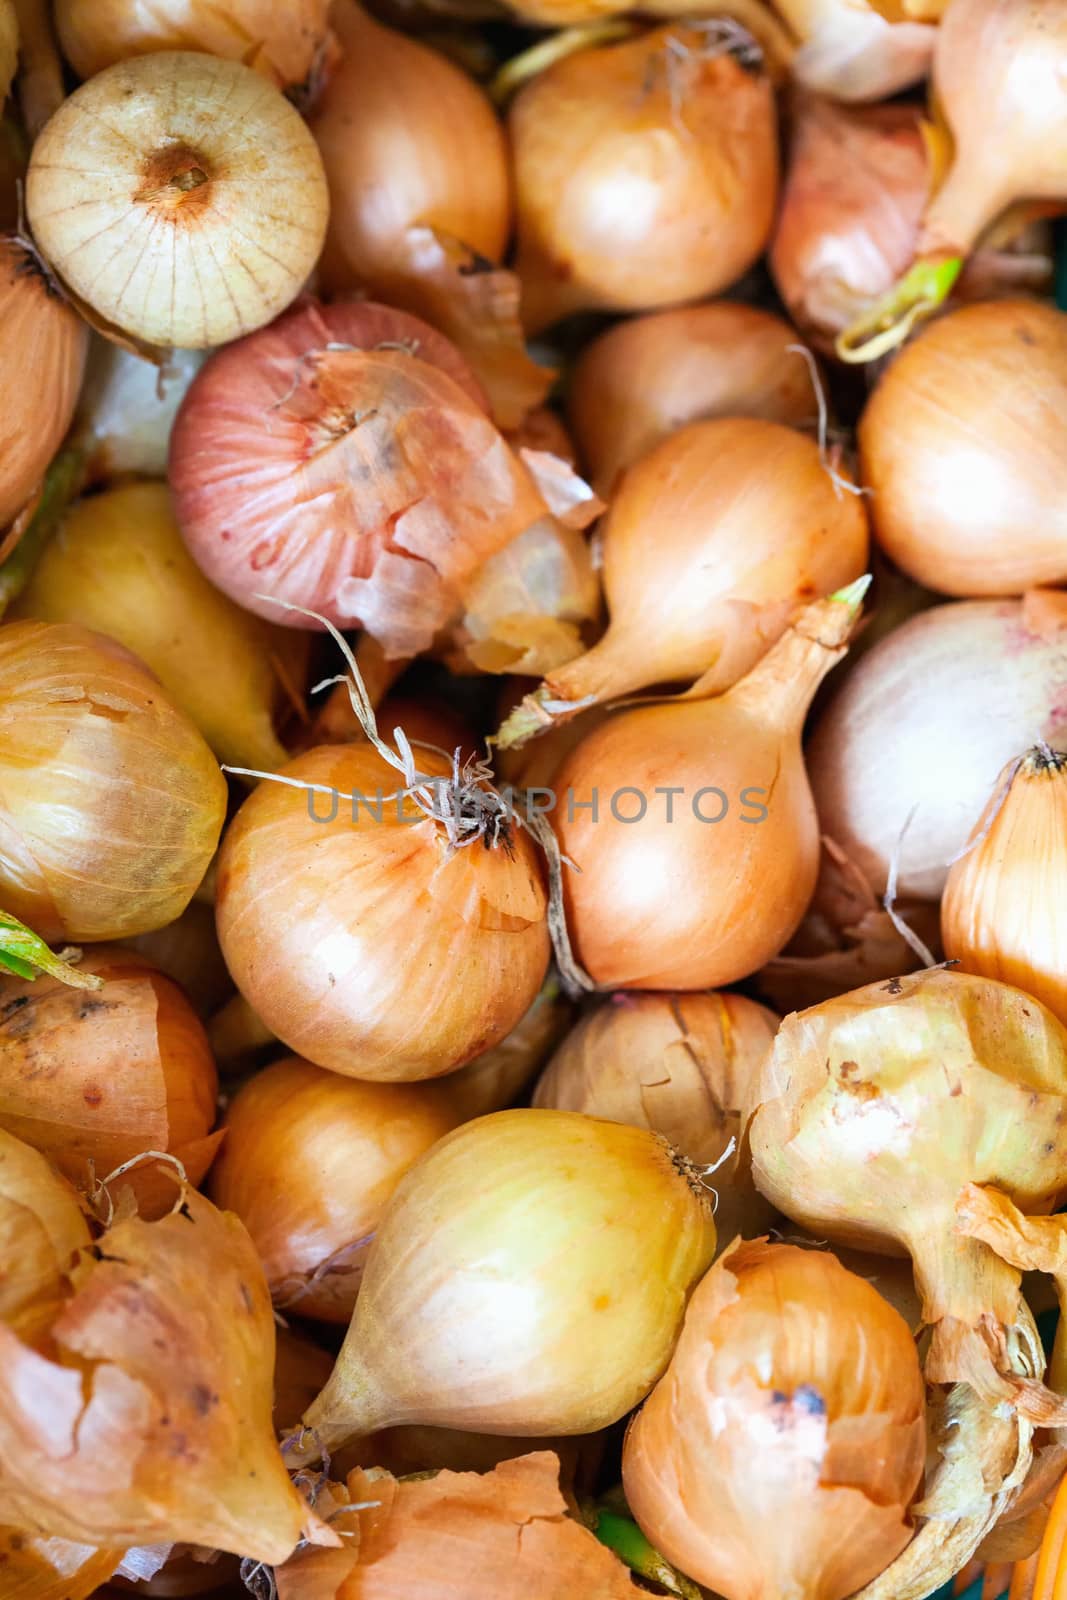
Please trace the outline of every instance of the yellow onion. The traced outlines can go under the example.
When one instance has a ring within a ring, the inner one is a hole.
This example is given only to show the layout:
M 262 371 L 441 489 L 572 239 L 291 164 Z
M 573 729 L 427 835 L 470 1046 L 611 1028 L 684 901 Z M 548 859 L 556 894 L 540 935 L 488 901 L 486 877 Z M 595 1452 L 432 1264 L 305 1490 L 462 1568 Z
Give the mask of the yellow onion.
M 315 144 L 294 107 L 258 74 L 240 63 L 202 54 L 166 51 L 119 62 L 97 74 L 66 99 L 34 143 L 27 181 L 27 213 L 37 244 L 64 282 L 111 328 L 156 345 L 201 348 L 225 342 L 269 322 L 297 296 L 322 247 L 328 204 L 325 180 Z
M 112 637 L 137 655 L 156 675 L 173 702 L 195 724 L 221 760 L 249 766 L 276 767 L 287 757 L 274 729 L 273 716 L 281 697 L 281 678 L 301 690 L 307 652 L 304 638 L 249 614 L 218 593 L 198 569 L 181 540 L 165 484 L 139 483 L 114 488 L 77 502 L 64 516 L 57 536 L 48 545 L 14 613 L 54 623 L 76 623 Z
M 18 55 L 18 25 L 13 0 L 0 0 L 0 104 L 5 100 L 15 74 Z
M 1036 735 L 1058 748 L 1067 743 L 1067 708 L 1062 690 L 1067 672 L 1067 597 L 1054 591 L 1034 591 L 1020 601 L 972 601 L 940 606 L 910 619 L 869 650 L 823 713 L 809 746 L 808 764 L 822 832 L 830 836 L 879 897 L 886 891 L 891 864 L 898 862 L 897 890 L 902 898 L 936 899 L 944 886 L 949 861 L 960 851 L 1001 770 Z
M 943 593 L 967 596 L 1014 594 L 1034 586 L 1067 582 L 1067 468 L 1062 447 L 1062 415 L 1067 403 L 1067 314 L 1030 300 L 999 300 L 961 308 L 930 326 L 885 372 L 860 421 L 859 435 L 864 480 L 872 488 L 871 511 L 877 538 L 892 560 L 918 581 Z
M 425 318 L 457 344 L 487 387 L 499 425 L 512 428 L 544 397 L 553 377 L 527 357 L 518 315 L 518 284 L 511 273 L 499 270 L 511 230 L 511 200 L 506 141 L 498 119 L 483 91 L 458 66 L 424 44 L 371 18 L 354 0 L 338 0 L 332 16 L 344 54 L 329 80 L 312 122 L 330 185 L 330 221 L 322 267 L 322 284 L 332 292 L 358 289 Z
M 751 266 L 766 244 L 773 218 L 777 185 L 777 139 L 773 92 L 752 38 L 736 24 L 715 22 L 662 26 L 633 39 L 578 51 L 556 62 L 522 88 L 510 109 L 509 124 L 513 142 L 523 319 L 532 332 L 580 309 L 643 310 L 703 298 L 726 288 Z
M 728 1600 L 759 1596 L 819 1600 L 844 1600 L 885 1569 L 912 1537 L 908 1509 L 923 1476 L 925 1440 L 924 1388 L 914 1343 L 905 1321 L 863 1279 L 844 1269 L 832 1255 L 764 1241 L 738 1242 L 721 1258 L 694 1293 L 671 1365 L 627 1432 L 622 1470 L 628 1503 L 645 1534 L 669 1560 Z
M 227 786 L 209 749 L 193 725 L 168 701 L 146 669 L 114 641 L 72 625 L 25 621 L 5 624 L 0 632 L 0 900 L 48 940 L 115 940 L 164 926 L 184 910 L 211 861 L 226 808 Z
M 431 1078 L 450 1071 L 499 1042 L 520 1021 L 541 986 L 549 955 L 545 892 L 530 836 L 513 828 L 495 845 L 489 832 L 467 844 L 450 842 L 447 823 L 402 795 L 406 782 L 367 743 L 319 747 L 282 768 L 282 784 L 264 783 L 245 803 L 227 831 L 220 859 L 217 910 L 221 945 L 234 981 L 266 1025 L 295 1052 L 338 1073 L 374 1080 Z M 461 783 L 440 791 L 485 818 L 497 815 L 502 802 L 479 784 Z M 452 763 L 421 747 L 416 752 L 419 771 L 447 787 Z
M 32 497 L 68 429 L 76 405 L 88 348 L 88 330 L 57 290 L 33 253 L 15 238 L 0 238 L 0 323 L 4 331 L 0 347 L 0 383 L 6 396 L 0 419 L 0 531 L 5 527 Z
M 276 1573 L 279 1600 L 389 1600 L 401 1594 L 436 1600 L 460 1594 L 467 1600 L 567 1600 L 580 1594 L 602 1600 L 636 1600 L 638 1592 L 622 1562 L 572 1515 L 559 1486 L 559 1459 L 543 1451 L 502 1462 L 488 1473 L 444 1471 L 409 1480 L 398 1479 L 382 1469 L 349 1473 L 346 1490 L 331 1484 L 330 1494 L 353 1511 L 342 1510 L 334 1524 L 345 1533 L 343 1552 L 300 1551 Z
M 554 973 L 550 972 L 537 996 L 524 1016 L 501 1042 L 449 1076 L 445 1086 L 449 1103 L 458 1113 L 460 1120 L 467 1120 L 509 1107 L 529 1083 L 566 1030 L 572 1015 L 572 1006 Z
M 209 1016 L 220 1008 L 234 990 L 217 939 L 213 907 L 194 900 L 179 917 L 164 927 L 128 940 L 129 945 L 150 961 L 181 988 L 201 1017 Z
M 360 621 L 391 659 L 428 649 L 439 631 L 461 612 L 464 587 L 487 559 L 546 515 L 547 505 L 536 479 L 488 418 L 479 384 L 455 346 L 416 317 L 369 302 L 322 307 L 310 302 L 258 334 L 215 354 L 194 380 L 176 420 L 171 442 L 170 479 L 178 522 L 192 554 L 210 580 L 242 605 L 272 620 L 308 627 L 308 617 L 281 611 L 273 599 L 308 608 L 345 627 Z M 560 463 L 566 485 L 589 500 L 589 491 Z
M 609 998 L 580 1019 L 557 1049 L 535 1088 L 533 1105 L 571 1111 L 651 1129 L 699 1165 L 713 1167 L 712 1181 L 718 1198 L 714 1217 L 719 1242 L 728 1242 L 740 1232 L 757 1233 L 773 1222 L 774 1214 L 754 1189 L 745 1157 L 728 1146 L 740 1135 L 740 1108 L 778 1027 L 778 1019 L 763 1007 L 739 995 L 712 993 L 674 994 L 619 994 Z
M 56 0 L 55 21 L 63 52 L 79 76 L 86 79 L 126 57 L 158 51 L 201 51 L 247 64 L 282 88 L 304 84 L 324 55 L 329 35 L 327 20 L 330 0 L 290 0 L 281 8 L 271 0 L 227 0 L 223 6 L 208 0 L 155 0 L 148 7 L 137 0 Z
M 158 478 L 166 476 L 170 430 L 179 405 L 206 356 L 203 351 L 173 350 L 163 370 L 132 352 L 95 334 L 91 341 L 87 368 L 78 408 L 74 440 L 86 453 L 86 472 L 90 481 L 111 481 L 126 474 Z
M 238 1220 L 219 1212 L 202 1196 L 183 1186 L 178 1210 L 153 1223 L 133 1216 L 112 1226 L 93 1251 L 83 1251 L 73 1274 L 73 1291 L 50 1325 L 48 1353 L 36 1350 L 0 1324 L 0 1491 L 8 1518 L 59 1538 L 125 1546 L 180 1542 L 227 1550 L 269 1563 L 285 1560 L 302 1536 L 329 1545 L 337 1541 L 290 1483 L 270 1425 L 275 1330 L 270 1298 L 250 1240 Z
M 439 1086 L 362 1083 L 290 1057 L 251 1077 L 231 1101 L 226 1114 L 226 1140 L 212 1175 L 211 1192 L 218 1206 L 239 1216 L 254 1242 L 276 1305 L 300 1314 L 347 1325 L 355 1305 L 365 1261 L 385 1206 L 406 1171 L 459 1120 Z
M 78 1195 L 39 1152 L 0 1127 L 0 1322 L 26 1342 L 35 1343 L 61 1308 L 69 1292 L 69 1278 L 78 1252 L 90 1245 L 90 1232 Z
M 960 962 L 964 970 L 1007 982 L 1037 997 L 1067 1025 L 1067 768 L 1067 756 L 1040 745 L 1013 761 L 999 777 L 995 791 L 973 830 L 967 851 L 950 870 L 941 906 L 942 930 L 946 955 Z
M 122 1550 L 108 1550 L 34 1534 L 21 1530 L 0 1527 L 0 1572 L 3 1576 L 5 1600 L 93 1600 L 93 1596 L 111 1593 L 97 1587 L 113 1574 L 122 1558 Z
M 569 927 L 579 961 L 598 985 L 611 988 L 698 989 L 724 986 L 750 974 L 780 951 L 797 928 L 815 886 L 819 859 L 818 824 L 800 747 L 806 711 L 823 677 L 844 656 L 860 598 L 844 590 L 841 596 L 807 607 L 761 663 L 730 691 L 714 699 L 663 703 L 621 712 L 592 732 L 569 757 L 557 777 L 554 822 L 561 850 L 578 869 L 564 872 L 563 887 Z
M 860 499 L 832 481 L 815 442 L 780 424 L 758 419 L 720 419 L 690 424 L 661 443 L 626 473 L 602 529 L 604 590 L 611 619 L 604 637 L 589 651 L 550 673 L 540 688 L 512 713 L 496 737 L 504 745 L 520 741 L 561 716 L 652 684 L 699 679 L 701 694 L 725 691 L 751 669 L 782 634 L 799 607 L 858 578 L 867 558 L 866 518 Z
M 587 1433 L 608 1425 L 640 1402 L 667 1363 L 690 1289 L 710 1262 L 716 1241 L 710 1198 L 696 1170 L 659 1138 L 643 1130 L 559 1111 L 520 1109 L 477 1119 L 448 1134 L 403 1180 L 381 1221 L 350 1328 L 329 1384 L 303 1418 L 320 1447 L 386 1426 L 421 1423 L 493 1433 L 538 1435 Z
M 101 945 L 85 953 L 80 968 L 104 979 L 103 989 L 88 995 L 47 976 L 30 981 L 0 978 L 0 1126 L 43 1152 L 61 1173 L 85 1190 L 143 1152 L 169 1153 L 181 1163 L 191 1183 L 198 1183 L 206 1172 L 222 1135 L 211 1135 L 216 1113 L 217 1073 L 203 1027 L 180 989 L 135 951 Z M 157 1217 L 173 1203 L 174 1184 L 151 1164 L 122 1175 L 121 1183 L 133 1190 L 143 1216 Z
M 937 37 L 937 30 L 896 11 L 891 19 L 883 14 L 884 7 L 880 0 L 774 0 L 775 6 L 801 43 L 790 68 L 797 82 L 809 91 L 847 102 L 879 101 L 926 77 Z
M 688 422 L 719 416 L 757 417 L 798 427 L 814 420 L 815 410 L 810 375 L 803 361 L 788 349 L 798 336 L 780 317 L 741 303 L 720 301 L 623 320 L 587 345 L 573 368 L 568 391 L 568 416 L 584 462 L 600 495 L 610 494 L 621 472 Z

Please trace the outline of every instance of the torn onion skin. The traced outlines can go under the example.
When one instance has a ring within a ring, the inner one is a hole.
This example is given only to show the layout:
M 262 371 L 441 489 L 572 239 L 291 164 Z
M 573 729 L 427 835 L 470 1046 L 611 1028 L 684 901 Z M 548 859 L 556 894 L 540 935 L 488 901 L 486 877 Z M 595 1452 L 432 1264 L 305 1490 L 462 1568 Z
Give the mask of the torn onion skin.
M 404 782 L 367 744 L 319 747 L 283 767 L 283 778 L 327 786 L 333 796 L 267 782 L 248 798 L 226 832 L 220 859 L 217 898 L 218 929 L 224 955 L 239 988 L 269 1028 L 295 1052 L 332 1071 L 376 1081 L 428 1079 L 449 1072 L 498 1042 L 518 1023 L 540 989 L 550 950 L 541 867 L 529 834 L 516 828 L 499 844 L 477 842 L 451 852 L 442 826 L 396 795 Z M 424 748 L 417 752 L 419 770 L 444 779 L 452 764 Z M 365 799 L 353 808 L 352 794 Z
M 531 476 L 488 418 L 482 388 L 453 344 L 415 317 L 371 303 L 342 303 L 325 308 L 310 302 L 256 335 L 215 354 L 190 386 L 172 432 L 169 476 L 179 526 L 194 558 L 213 583 L 250 610 L 293 627 L 314 624 L 271 603 L 276 599 L 317 611 L 342 628 L 362 623 L 391 657 L 407 657 L 424 650 L 460 607 L 462 585 L 488 557 L 545 514 L 545 504 Z

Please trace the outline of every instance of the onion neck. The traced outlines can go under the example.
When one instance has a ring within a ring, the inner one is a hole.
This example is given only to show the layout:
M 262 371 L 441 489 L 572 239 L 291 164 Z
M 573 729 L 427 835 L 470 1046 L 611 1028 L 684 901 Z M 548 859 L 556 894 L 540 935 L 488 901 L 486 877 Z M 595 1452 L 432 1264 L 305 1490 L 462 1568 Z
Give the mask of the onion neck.
M 824 677 L 844 657 L 870 579 L 861 579 L 828 599 L 807 607 L 757 665 L 725 697 L 734 706 L 757 717 L 765 725 L 769 724 L 784 732 L 799 731 L 815 694 Z M 701 698 L 701 680 L 693 688 L 687 698 Z
M 390 1424 L 387 1405 L 360 1359 L 351 1350 L 352 1335 L 351 1331 L 325 1387 L 303 1416 L 303 1427 L 295 1436 L 299 1443 L 285 1454 L 290 1466 L 309 1464 L 324 1451 L 331 1452 L 356 1439 Z
M 650 658 L 621 629 L 609 627 L 603 638 L 591 649 L 553 672 L 534 693 L 526 697 L 506 718 L 493 742 L 505 749 L 517 747 L 554 724 L 568 721 L 584 709 L 645 687 L 649 683 Z
M 958 152 L 946 178 L 925 209 L 916 249 L 917 259 L 931 259 L 968 256 L 973 250 L 981 234 L 1015 197 L 1011 193 L 1003 194 L 1000 185 L 991 186 L 988 176 L 976 171 Z

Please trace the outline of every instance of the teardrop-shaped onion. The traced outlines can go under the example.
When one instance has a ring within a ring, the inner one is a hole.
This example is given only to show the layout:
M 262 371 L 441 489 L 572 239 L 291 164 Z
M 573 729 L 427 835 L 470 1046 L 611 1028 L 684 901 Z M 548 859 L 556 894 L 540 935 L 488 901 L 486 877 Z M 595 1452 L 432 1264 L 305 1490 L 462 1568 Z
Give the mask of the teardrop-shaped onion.
M 88 348 L 88 329 L 53 286 L 34 255 L 15 239 L 0 238 L 0 380 L 0 390 L 5 397 L 0 413 L 0 531 L 6 526 L 32 497 L 68 429 L 77 401 Z
M 946 956 L 958 960 L 964 970 L 1007 982 L 1036 996 L 1067 1025 L 1067 756 L 1041 745 L 1013 761 L 998 779 L 991 798 L 975 826 L 968 849 L 950 870 L 940 908 Z
M 781 950 L 796 929 L 814 889 L 819 861 L 818 825 L 801 749 L 803 718 L 822 678 L 844 656 L 858 603 L 850 596 L 810 605 L 757 666 L 728 693 L 711 699 L 669 702 L 617 713 L 582 741 L 559 772 L 554 823 L 562 853 L 576 865 L 562 880 L 569 927 L 579 962 L 597 984 L 611 988 L 698 989 L 725 986 L 752 973 Z
M 208 868 L 218 840 L 227 802 L 226 783 L 211 752 L 194 726 L 172 705 L 147 670 L 114 641 L 72 625 L 24 621 L 4 624 L 0 637 L 0 901 L 48 941 L 119 939 L 164 926 L 183 911 Z
M 591 650 L 553 671 L 502 727 L 501 743 L 521 741 L 553 719 L 653 684 L 701 678 L 701 693 L 720 693 L 742 678 L 778 639 L 799 607 L 860 577 L 867 559 L 867 526 L 861 499 L 835 485 L 813 440 L 777 423 L 756 419 L 722 419 L 691 424 L 666 439 L 627 472 L 602 529 L 602 578 L 611 621 L 604 636 Z
M 724 1244 L 742 1232 L 752 1235 L 771 1225 L 775 1215 L 754 1189 L 746 1158 L 737 1150 L 722 1161 L 730 1143 L 740 1136 L 740 1109 L 777 1029 L 779 1019 L 763 1007 L 737 994 L 699 993 L 687 994 L 616 994 L 582 1017 L 559 1046 L 537 1084 L 532 1104 L 630 1124 L 659 1133 L 698 1165 L 713 1167 L 712 1182 L 718 1197 L 715 1215 L 718 1239 Z
M 323 1070 L 293 1056 L 276 1063 L 250 1078 L 228 1105 L 225 1142 L 212 1174 L 211 1191 L 218 1206 L 241 1217 L 255 1245 L 276 1305 L 298 1314 L 347 1325 L 354 1307 L 367 1254 L 388 1201 L 406 1171 L 458 1121 L 443 1086 L 364 1083 Z
M 936 28 L 901 18 L 890 21 L 881 14 L 881 6 L 871 0 L 775 0 L 775 6 L 802 43 L 791 64 L 796 81 L 808 90 L 847 102 L 881 101 L 927 76 L 937 36 Z
M 327 45 L 329 0 L 288 0 L 280 7 L 275 0 L 227 0 L 221 5 L 210 0 L 153 0 L 149 7 L 136 0 L 58 0 L 53 11 L 62 51 L 81 78 L 88 78 L 126 57 L 158 51 L 201 51 L 247 64 L 282 88 L 303 84 L 321 58 Z
M 217 1211 L 202 1195 L 184 1187 L 180 1209 L 153 1223 L 134 1217 L 117 1223 L 78 1261 L 72 1291 L 50 1326 L 47 1353 L 36 1352 L 0 1323 L 0 1485 L 6 1517 L 62 1539 L 122 1546 L 181 1542 L 227 1550 L 271 1564 L 286 1559 L 302 1536 L 328 1545 L 338 1542 L 292 1485 L 270 1427 L 275 1328 L 269 1294 L 249 1239 L 238 1220 Z
M 481 388 L 455 346 L 417 318 L 370 302 L 320 307 L 312 302 L 257 334 L 214 355 L 193 382 L 176 421 L 171 442 L 170 479 L 179 526 L 196 561 L 212 582 L 243 606 L 276 621 L 307 627 L 310 619 L 280 610 L 267 596 L 315 611 L 345 628 L 360 620 L 391 658 L 428 649 L 439 629 L 460 609 L 462 586 L 488 557 L 544 515 L 547 507 L 533 479 L 485 413 Z
M 64 516 L 58 536 L 47 546 L 13 614 L 90 627 L 124 644 L 155 673 L 175 705 L 188 715 L 223 762 L 271 769 L 283 763 L 287 755 L 275 732 L 272 717 L 281 699 L 281 678 L 301 692 L 307 652 L 304 638 L 253 616 L 218 593 L 198 569 L 181 540 L 165 484 L 138 483 L 110 489 L 77 502 Z
M 69 1278 L 78 1252 L 90 1244 L 90 1231 L 77 1195 L 39 1152 L 0 1127 L 0 1321 L 27 1343 L 33 1344 L 50 1325 L 69 1293 Z
M 169 1153 L 180 1161 L 191 1183 L 199 1183 L 208 1169 L 221 1136 L 210 1136 L 216 1114 L 217 1074 L 204 1029 L 178 986 L 133 951 L 105 945 L 86 951 L 78 970 L 102 977 L 104 988 L 89 995 L 46 976 L 31 981 L 0 977 L 0 1126 L 44 1153 L 59 1171 L 86 1192 L 124 1163 L 146 1151 Z M 119 1182 L 132 1190 L 144 1217 L 160 1216 L 173 1205 L 174 1184 L 149 1163 L 123 1175 Z
M 871 511 L 876 537 L 895 563 L 925 586 L 953 596 L 1011 595 L 1039 585 L 1067 583 L 1067 471 L 1063 419 L 1067 404 L 1067 314 L 1039 302 L 1019 299 L 983 302 L 957 310 L 931 324 L 886 370 L 860 420 L 859 437 L 864 481 L 872 488 Z
M 501 1040 L 526 1012 L 541 985 L 549 955 L 545 894 L 533 845 L 526 831 L 513 830 L 507 842 L 450 849 L 444 828 L 407 800 L 396 799 L 404 781 L 367 743 L 317 748 L 285 766 L 281 775 L 297 787 L 264 782 L 242 807 L 226 833 L 220 858 L 217 898 L 218 928 L 229 969 L 243 994 L 278 1038 L 312 1062 L 347 1075 L 374 1080 L 431 1078 L 450 1071 Z M 432 751 L 418 750 L 419 770 L 442 780 L 452 767 Z M 303 792 L 303 784 L 324 786 L 326 793 Z
M 618 43 L 580 50 L 554 63 L 520 90 L 508 116 L 514 154 L 519 243 L 517 265 L 523 288 L 523 319 L 532 332 L 582 309 L 649 310 L 715 294 L 736 280 L 759 256 L 771 230 L 777 190 L 777 145 L 774 98 L 769 80 L 744 49 L 752 40 L 735 26 L 732 34 L 714 21 L 703 26 L 679 22 Z
M 720 301 L 623 320 L 587 345 L 573 368 L 568 388 L 568 417 L 585 464 L 600 495 L 609 494 L 621 472 L 686 423 L 718 416 L 757 417 L 798 427 L 814 421 L 815 407 L 810 376 L 803 360 L 787 348 L 798 341 L 795 331 L 781 318 L 742 303 Z
M 351 1326 L 330 1382 L 304 1418 L 321 1447 L 387 1425 L 420 1422 L 487 1432 L 537 1435 L 587 1433 L 618 1419 L 642 1399 L 667 1363 L 690 1290 L 710 1262 L 716 1241 L 710 1196 L 685 1161 L 650 1132 L 562 1111 L 521 1109 L 477 1119 L 450 1133 L 402 1182 L 388 1207 L 371 1253 Z
M 669 1560 L 728 1600 L 765 1596 L 844 1600 L 885 1569 L 912 1537 L 908 1508 L 922 1478 L 925 1445 L 924 1386 L 913 1339 L 905 1322 L 870 1285 L 826 1253 L 760 1241 L 740 1242 L 720 1259 L 695 1292 L 670 1366 L 627 1432 L 622 1465 L 627 1500 L 646 1536 Z
M 325 178 L 315 144 L 299 115 L 279 91 L 246 65 L 203 54 L 167 51 L 123 60 L 97 74 L 67 98 L 34 143 L 26 187 L 27 213 L 37 245 L 67 285 L 102 318 L 124 333 L 160 346 L 207 347 L 225 342 L 269 322 L 296 297 L 322 249 L 328 206 Z
M 936 901 L 944 886 L 949 861 L 962 849 L 1001 769 L 1037 736 L 1060 748 L 1067 744 L 1067 595 L 1041 590 L 1020 601 L 972 601 L 939 606 L 905 622 L 866 654 L 822 713 L 809 747 L 808 764 L 822 832 L 831 837 L 880 897 L 885 893 L 892 861 L 898 862 L 898 895 Z

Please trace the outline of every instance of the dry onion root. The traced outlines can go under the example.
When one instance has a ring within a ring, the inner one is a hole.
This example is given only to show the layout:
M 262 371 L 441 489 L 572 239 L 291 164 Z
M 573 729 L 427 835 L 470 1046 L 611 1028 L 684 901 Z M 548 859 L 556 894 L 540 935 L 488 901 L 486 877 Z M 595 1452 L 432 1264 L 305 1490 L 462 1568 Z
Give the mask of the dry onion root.
M 34 143 L 26 189 L 27 214 L 39 249 L 63 281 L 107 328 L 153 346 L 207 347 L 231 340 L 271 320 L 296 297 L 322 249 L 328 206 L 325 178 L 315 144 L 298 114 L 278 91 L 244 64 L 189 52 L 163 52 L 118 62 L 82 85 L 60 107 Z

